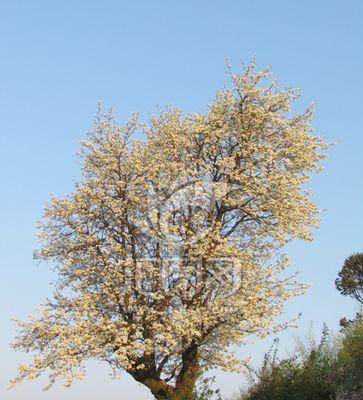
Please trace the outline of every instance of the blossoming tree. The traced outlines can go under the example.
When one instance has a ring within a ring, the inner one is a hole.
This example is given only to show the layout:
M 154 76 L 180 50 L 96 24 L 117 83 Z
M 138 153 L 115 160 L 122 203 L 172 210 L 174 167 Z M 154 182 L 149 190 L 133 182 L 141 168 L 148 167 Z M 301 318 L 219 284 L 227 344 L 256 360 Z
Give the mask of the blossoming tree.
M 39 226 L 41 245 L 34 258 L 52 262 L 58 272 L 58 280 L 53 298 L 38 308 L 38 314 L 26 322 L 20 322 L 14 348 L 32 352 L 35 356 L 29 365 L 20 365 L 18 375 L 13 382 L 36 378 L 43 372 L 49 371 L 50 384 L 61 377 L 68 385 L 85 374 L 84 363 L 88 359 L 107 361 L 116 374 L 124 371 L 149 388 L 156 399 L 186 400 L 191 398 L 196 380 L 205 369 L 219 367 L 228 370 L 238 370 L 244 362 L 236 359 L 230 349 L 232 345 L 242 345 L 249 335 L 263 337 L 287 326 L 276 322 L 283 311 L 284 300 L 304 292 L 304 286 L 282 272 L 288 264 L 282 249 L 286 243 L 296 238 L 311 240 L 311 228 L 318 224 L 317 210 L 305 188 L 311 173 L 320 169 L 319 164 L 327 147 L 323 139 L 313 135 L 310 125 L 311 109 L 295 115 L 290 112 L 291 103 L 299 94 L 294 90 L 281 90 L 274 81 L 263 85 L 270 71 L 258 72 L 252 63 L 240 74 L 230 73 L 232 85 L 219 91 L 205 114 L 183 115 L 179 109 L 170 109 L 151 119 L 149 126 L 140 125 L 134 114 L 124 126 L 117 125 L 112 116 L 99 112 L 92 130 L 81 145 L 83 178 L 76 184 L 74 192 L 65 198 L 53 197 Z M 145 140 L 135 140 L 135 133 L 144 135 Z

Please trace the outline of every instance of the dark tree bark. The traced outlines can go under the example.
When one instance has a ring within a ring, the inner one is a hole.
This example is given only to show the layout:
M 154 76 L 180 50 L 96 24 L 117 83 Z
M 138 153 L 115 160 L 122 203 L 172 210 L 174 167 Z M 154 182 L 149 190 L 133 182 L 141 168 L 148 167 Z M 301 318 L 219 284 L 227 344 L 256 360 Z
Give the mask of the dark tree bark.
M 198 351 L 198 345 L 193 345 L 186 349 L 182 354 L 182 367 L 176 378 L 175 385 L 173 386 L 169 384 L 159 377 L 155 369 L 154 374 L 149 371 L 145 374 L 144 372 L 136 373 L 132 374 L 135 380 L 136 380 L 149 388 L 156 400 L 192 400 L 195 384 L 200 374 Z

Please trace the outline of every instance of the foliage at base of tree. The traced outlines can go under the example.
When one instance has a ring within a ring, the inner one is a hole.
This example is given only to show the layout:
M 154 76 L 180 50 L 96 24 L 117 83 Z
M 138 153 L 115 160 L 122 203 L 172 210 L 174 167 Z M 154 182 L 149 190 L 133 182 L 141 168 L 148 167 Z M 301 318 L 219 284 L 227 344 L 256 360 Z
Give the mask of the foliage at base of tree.
M 325 326 L 323 330 L 321 339 L 318 344 L 311 340 L 306 343 L 299 341 L 296 351 L 291 357 L 279 360 L 277 346 L 273 346 L 265 356 L 263 364 L 259 369 L 250 369 L 249 377 L 251 382 L 249 389 L 238 397 L 238 400 L 311 400 L 328 400 L 333 399 L 338 400 L 363 399 L 363 320 L 362 315 L 358 315 L 356 319 L 344 328 L 340 337 L 336 338 L 330 335 Z
M 194 394 L 192 400 L 222 400 L 221 393 L 219 389 L 215 389 L 214 387 L 215 381 L 215 377 L 202 377 L 197 383 L 195 387 Z

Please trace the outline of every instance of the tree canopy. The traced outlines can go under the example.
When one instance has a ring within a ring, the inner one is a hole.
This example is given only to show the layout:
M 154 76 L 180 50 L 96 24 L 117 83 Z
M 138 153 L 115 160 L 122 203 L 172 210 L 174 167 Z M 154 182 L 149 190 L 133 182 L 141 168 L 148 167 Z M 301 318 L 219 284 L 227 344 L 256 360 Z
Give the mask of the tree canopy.
M 296 114 L 291 113 L 291 104 L 298 96 L 298 90 L 279 88 L 275 80 L 265 83 L 270 71 L 257 71 L 252 63 L 241 73 L 230 73 L 232 85 L 218 91 L 207 112 L 184 115 L 179 108 L 170 108 L 151 119 L 149 125 L 141 124 L 134 114 L 125 125 L 119 125 L 111 114 L 98 113 L 94 126 L 81 146 L 83 178 L 76 183 L 74 192 L 64 198 L 53 197 L 39 226 L 41 245 L 34 258 L 51 262 L 59 274 L 53 298 L 38 308 L 38 314 L 26 322 L 19 322 L 19 332 L 13 347 L 34 353 L 33 362 L 20 366 L 15 383 L 25 378 L 32 379 L 49 370 L 50 383 L 62 377 L 68 384 L 84 375 L 84 362 L 89 358 L 107 361 L 116 374 L 125 371 L 149 388 L 157 399 L 189 399 L 198 376 L 208 368 L 217 367 L 236 371 L 243 363 L 229 350 L 230 346 L 243 344 L 249 335 L 263 337 L 287 326 L 275 321 L 282 313 L 285 300 L 302 293 L 306 288 L 294 276 L 280 275 L 289 263 L 282 250 L 289 241 L 297 238 L 312 240 L 311 228 L 318 225 L 318 208 L 310 199 L 306 186 L 312 173 L 318 171 L 327 146 L 322 137 L 315 136 L 310 125 L 312 114 L 311 108 Z

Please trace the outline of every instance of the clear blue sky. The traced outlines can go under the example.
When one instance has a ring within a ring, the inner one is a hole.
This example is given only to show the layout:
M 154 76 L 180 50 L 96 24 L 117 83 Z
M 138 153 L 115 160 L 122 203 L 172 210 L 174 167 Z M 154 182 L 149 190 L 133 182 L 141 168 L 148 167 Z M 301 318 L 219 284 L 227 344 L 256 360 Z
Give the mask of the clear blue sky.
M 363 195 L 362 183 L 363 55 L 363 2 L 358 0 L 342 1 L 331 0 L 217 1 L 110 1 L 80 0 L 76 1 L 2 0 L 0 6 L 0 166 L 1 189 L 0 204 L 1 221 L 0 244 L 1 258 L 0 303 L 1 311 L 0 334 L 0 398 L 6 400 L 95 400 L 105 395 L 108 400 L 125 399 L 146 400 L 151 398 L 147 391 L 124 375 L 120 381 L 111 381 L 106 367 L 91 362 L 88 378 L 68 390 L 58 385 L 49 392 L 40 392 L 45 380 L 23 385 L 8 393 L 4 389 L 9 378 L 14 375 L 16 363 L 26 358 L 8 349 L 15 326 L 9 321 L 12 316 L 23 318 L 51 292 L 51 274 L 45 265 L 36 267 L 31 253 L 36 244 L 35 224 L 51 192 L 62 195 L 72 191 L 72 177 L 78 176 L 76 152 L 85 132 L 90 128 L 98 102 L 113 106 L 120 122 L 132 111 L 139 111 L 144 120 L 158 108 L 171 103 L 182 107 L 187 111 L 201 111 L 226 79 L 224 59 L 228 59 L 236 69 L 256 54 L 258 66 L 271 65 L 275 75 L 283 85 L 299 87 L 304 91 L 299 107 L 312 101 L 316 103 L 314 125 L 318 133 L 338 142 L 325 163 L 325 172 L 314 179 L 312 187 L 316 201 L 325 210 L 322 223 L 313 243 L 298 242 L 291 246 L 292 268 L 300 270 L 302 279 L 314 285 L 307 295 L 289 302 L 287 316 L 303 312 L 299 329 L 282 334 L 282 349 L 292 349 L 294 334 L 305 332 L 311 320 L 318 332 L 325 320 L 331 329 L 337 329 L 339 318 L 354 314 L 354 302 L 340 296 L 334 288 L 334 278 L 345 257 L 358 250 L 363 250 L 362 235 Z M 217 372 L 217 383 L 227 395 L 242 383 L 242 376 Z M 239 350 L 240 355 L 252 355 L 257 362 L 270 344 L 268 340 Z

